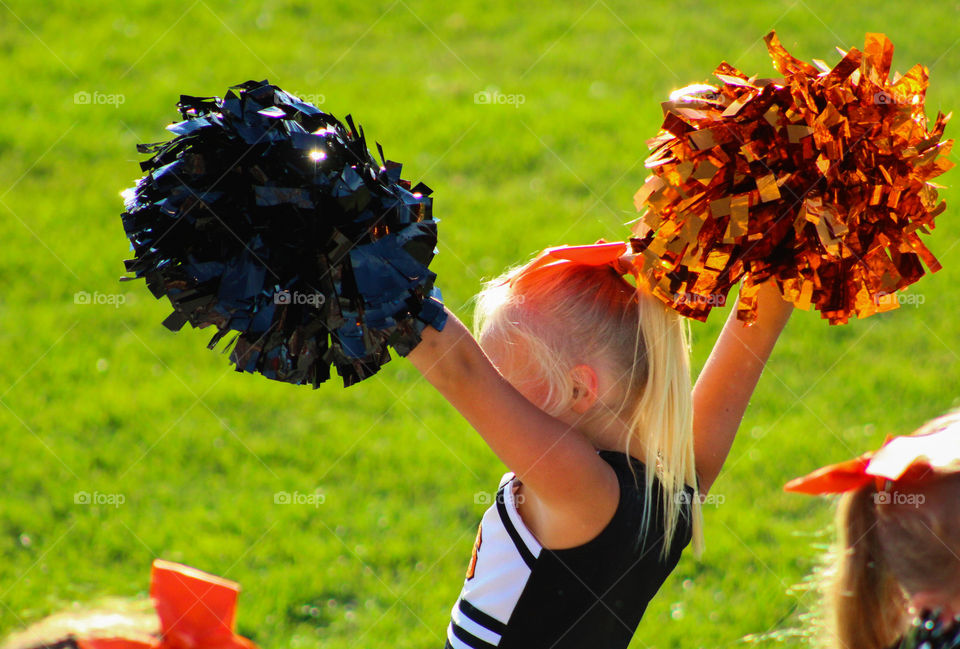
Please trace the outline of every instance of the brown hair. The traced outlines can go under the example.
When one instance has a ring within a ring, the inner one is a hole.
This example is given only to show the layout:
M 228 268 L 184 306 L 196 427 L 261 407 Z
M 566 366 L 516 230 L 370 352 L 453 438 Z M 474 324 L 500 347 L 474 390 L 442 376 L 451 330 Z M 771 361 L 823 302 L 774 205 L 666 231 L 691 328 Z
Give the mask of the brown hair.
M 842 496 L 837 510 L 836 519 L 838 538 L 833 554 L 833 570 L 829 565 L 824 574 L 826 621 L 828 634 L 827 645 L 845 649 L 883 649 L 890 646 L 903 632 L 907 623 L 907 600 L 900 585 L 889 569 L 880 539 L 875 500 L 876 490 L 868 486 Z

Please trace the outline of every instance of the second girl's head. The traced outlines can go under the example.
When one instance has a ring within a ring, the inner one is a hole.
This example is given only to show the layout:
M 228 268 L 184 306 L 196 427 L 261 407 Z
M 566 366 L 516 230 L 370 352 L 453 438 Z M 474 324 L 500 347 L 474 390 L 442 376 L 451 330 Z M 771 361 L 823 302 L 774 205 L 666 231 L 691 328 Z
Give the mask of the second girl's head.
M 646 486 L 649 497 L 655 475 L 663 485 L 663 508 L 667 533 L 665 547 L 669 547 L 679 514 L 678 497 L 686 484 L 696 485 L 692 431 L 692 405 L 687 328 L 682 318 L 646 291 L 632 286 L 614 267 L 565 262 L 548 272 L 527 276 L 530 265 L 514 269 L 488 283 L 478 297 L 474 329 L 481 346 L 504 376 L 535 405 L 582 432 L 599 448 L 620 450 L 642 459 L 648 469 Z M 702 544 L 698 504 L 694 498 L 694 546 L 698 551 Z
M 838 543 L 824 579 L 827 645 L 860 649 L 883 649 L 893 644 L 907 629 L 913 617 L 923 611 L 940 611 L 944 622 L 960 614 L 960 474 L 955 473 L 906 484 L 896 482 L 887 490 L 877 490 L 873 483 L 842 496 L 837 513 Z M 938 432 L 955 437 L 960 446 L 960 410 L 927 423 L 916 434 Z

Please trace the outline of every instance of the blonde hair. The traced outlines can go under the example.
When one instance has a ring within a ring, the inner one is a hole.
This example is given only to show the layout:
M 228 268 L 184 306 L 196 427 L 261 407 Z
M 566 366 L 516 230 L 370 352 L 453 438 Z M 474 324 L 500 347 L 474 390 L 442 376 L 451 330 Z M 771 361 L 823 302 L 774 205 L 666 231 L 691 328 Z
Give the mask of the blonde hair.
M 135 600 L 119 599 L 110 599 L 91 606 L 77 607 L 51 615 L 8 637 L 0 645 L 0 649 L 35 649 L 76 646 L 76 640 L 82 638 L 127 638 L 135 640 L 142 640 L 158 636 L 160 632 L 158 616 L 150 599 Z
M 893 495 L 869 485 L 843 495 L 840 499 L 836 515 L 837 543 L 828 556 L 819 578 L 823 599 L 817 622 L 821 646 L 842 649 L 887 649 L 901 637 L 910 624 L 909 596 L 925 590 L 950 594 L 960 578 L 960 520 L 956 509 L 960 496 L 960 474 L 932 478 L 916 485 L 895 484 Z M 956 428 L 960 444 L 960 411 L 954 411 L 925 425 L 914 434 L 926 434 L 949 427 Z
M 649 527 L 655 477 L 661 482 L 664 535 L 663 556 L 670 551 L 684 501 L 692 505 L 693 548 L 698 556 L 703 550 L 700 498 L 686 498 L 685 485 L 696 486 L 692 424 L 692 396 L 687 323 L 643 288 L 634 287 L 611 267 L 570 263 L 550 273 L 539 273 L 533 281 L 520 281 L 527 267 L 514 268 L 488 283 L 478 296 L 474 319 L 475 334 L 482 346 L 494 341 L 525 352 L 516 356 L 526 363 L 517 373 L 547 386 L 545 411 L 554 416 L 568 409 L 575 385 L 570 370 L 579 363 L 610 368 L 620 395 L 617 405 L 605 404 L 601 394 L 597 403 L 606 413 L 591 408 L 594 417 L 606 414 L 626 420 L 630 432 L 623 452 L 630 456 L 632 444 L 640 444 L 645 466 L 645 501 L 643 535 Z

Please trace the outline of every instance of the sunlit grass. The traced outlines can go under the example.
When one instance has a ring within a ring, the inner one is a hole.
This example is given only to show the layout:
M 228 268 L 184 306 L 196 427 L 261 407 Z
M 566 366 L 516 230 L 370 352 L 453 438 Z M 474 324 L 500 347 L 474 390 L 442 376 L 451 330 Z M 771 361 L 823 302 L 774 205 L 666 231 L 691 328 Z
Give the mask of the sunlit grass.
M 473 494 L 493 489 L 504 468 L 457 414 L 399 358 L 376 378 L 345 391 L 333 382 L 313 392 L 231 371 L 224 356 L 204 350 L 208 332 L 169 333 L 159 324 L 170 310 L 139 283 L 118 284 L 128 250 L 119 220 L 120 192 L 139 175 L 135 143 L 163 140 L 179 94 L 220 95 L 234 82 L 267 78 L 341 116 L 350 113 L 412 179 L 433 187 L 442 240 L 434 268 L 447 301 L 465 320 L 480 282 L 548 245 L 623 238 L 634 214 L 631 197 L 644 178 L 645 142 L 660 125 L 660 103 L 674 87 L 705 80 L 724 58 L 752 74 L 772 71 L 761 38 L 773 26 L 796 56 L 836 61 L 833 47 L 862 45 L 864 31 L 886 31 L 897 46 L 894 65 L 903 72 L 918 61 L 932 66 L 928 114 L 958 106 L 956 8 L 859 2 L 677 3 L 459 3 L 270 2 L 266 4 L 21 1 L 0 8 L 0 48 L 5 78 L 0 136 L 0 326 L 1 472 L 8 488 L 0 503 L 0 635 L 76 600 L 145 594 L 152 557 L 182 561 L 242 582 L 239 629 L 264 647 L 439 647 L 483 507 Z M 780 492 L 786 479 L 877 445 L 887 433 L 904 433 L 957 402 L 959 227 L 951 207 L 929 241 L 945 268 L 916 286 L 926 303 L 842 327 L 829 327 L 813 313 L 796 313 L 755 395 L 727 468 L 714 488 L 724 503 L 706 511 L 707 552 L 700 563 L 687 556 L 647 611 L 634 647 L 723 647 L 751 634 L 795 624 L 794 611 L 807 605 L 786 591 L 810 570 L 830 517 L 827 504 Z M 706 325 L 694 324 L 694 365 L 702 365 L 725 314 L 716 313 Z M 276 505 L 278 492 L 321 496 L 308 505 Z M 80 291 L 124 298 L 88 306 L 74 301 Z M 483 92 L 523 97 L 523 101 L 475 103 Z M 102 505 L 77 504 L 80 491 Z M 953 206 L 960 197 L 952 187 L 943 194 Z

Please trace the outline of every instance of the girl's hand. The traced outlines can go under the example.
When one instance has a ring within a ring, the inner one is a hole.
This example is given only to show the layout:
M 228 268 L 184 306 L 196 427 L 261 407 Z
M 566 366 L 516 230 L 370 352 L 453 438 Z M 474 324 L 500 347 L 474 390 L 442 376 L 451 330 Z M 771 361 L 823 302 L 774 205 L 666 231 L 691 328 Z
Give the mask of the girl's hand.
M 633 252 L 629 252 L 619 257 L 619 269 L 621 273 L 627 273 L 632 269 L 634 264 L 634 260 L 637 255 Z

